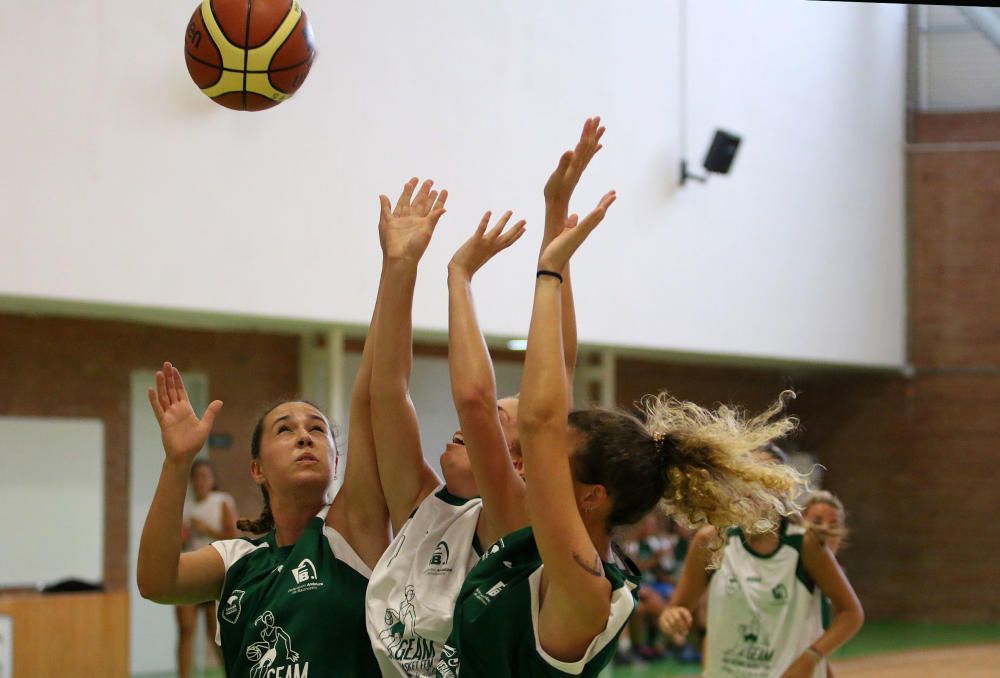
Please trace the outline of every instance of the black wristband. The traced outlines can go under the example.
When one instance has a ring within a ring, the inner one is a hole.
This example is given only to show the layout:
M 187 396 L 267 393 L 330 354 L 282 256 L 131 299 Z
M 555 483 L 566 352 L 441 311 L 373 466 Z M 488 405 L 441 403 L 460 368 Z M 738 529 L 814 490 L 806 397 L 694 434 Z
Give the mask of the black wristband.
M 541 269 L 537 271 L 536 279 L 545 276 L 549 276 L 557 279 L 561 285 L 563 282 L 563 276 L 559 273 L 555 271 Z

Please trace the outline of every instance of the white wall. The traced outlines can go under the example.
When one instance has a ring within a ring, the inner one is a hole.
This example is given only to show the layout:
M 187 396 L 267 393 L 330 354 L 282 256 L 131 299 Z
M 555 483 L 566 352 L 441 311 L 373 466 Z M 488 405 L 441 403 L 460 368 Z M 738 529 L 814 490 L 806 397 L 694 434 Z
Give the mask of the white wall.
M 75 578 L 98 584 L 103 582 L 104 494 L 104 425 L 98 418 L 0 417 L 0 515 L 5 516 L 3 545 L 0 560 L 0 586 L 48 585 L 64 579 Z
M 0 294 L 301 319 L 367 325 L 379 258 L 375 232 L 378 192 L 394 193 L 410 175 L 432 176 L 452 191 L 451 208 L 426 256 L 414 310 L 417 329 L 442 331 L 447 323 L 444 265 L 485 209 L 513 208 L 529 219 L 529 237 L 483 273 L 476 292 L 488 333 L 524 336 L 542 213 L 541 187 L 560 152 L 572 144 L 585 115 L 600 113 L 609 127 L 604 150 L 579 188 L 576 209 L 585 210 L 609 187 L 621 196 L 606 224 L 577 257 L 581 342 L 864 364 L 902 364 L 904 357 L 903 189 L 904 7 L 786 0 L 699 0 L 688 7 L 689 153 L 699 164 L 713 127 L 728 127 L 746 137 L 731 175 L 679 191 L 678 1 L 613 3 L 602 0 L 513 0 L 504 3 L 408 2 L 347 3 L 307 2 L 320 54 L 309 79 L 293 100 L 267 113 L 243 114 L 221 109 L 198 92 L 187 76 L 182 57 L 183 30 L 196 2 L 112 2 L 108 0 L 6 0 L 0 7 L 0 51 L 7 68 L 0 152 L 5 161 L 0 190 Z

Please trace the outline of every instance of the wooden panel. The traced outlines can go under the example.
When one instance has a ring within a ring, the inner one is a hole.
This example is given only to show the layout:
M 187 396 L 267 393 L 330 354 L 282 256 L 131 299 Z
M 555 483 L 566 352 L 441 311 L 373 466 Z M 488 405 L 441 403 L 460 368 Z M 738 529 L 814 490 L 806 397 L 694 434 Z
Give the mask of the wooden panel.
M 1000 113 L 993 111 L 982 111 L 963 113 L 915 113 L 911 115 L 912 141 L 928 143 L 947 142 L 996 141 L 1000 140 Z
M 100 676 L 104 678 L 127 678 L 129 665 L 129 641 L 128 594 L 123 592 L 110 593 L 60 594 L 44 595 L 34 594 L 0 595 L 0 613 L 10 615 L 14 623 L 14 678 L 34 676 Z

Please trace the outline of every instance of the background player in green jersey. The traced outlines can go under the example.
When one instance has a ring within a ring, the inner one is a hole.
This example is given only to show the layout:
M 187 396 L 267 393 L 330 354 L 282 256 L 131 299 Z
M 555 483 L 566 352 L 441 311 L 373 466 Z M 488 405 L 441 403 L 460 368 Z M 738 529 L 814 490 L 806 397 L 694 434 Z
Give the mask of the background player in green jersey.
M 222 402 L 213 400 L 200 420 L 192 409 L 179 371 L 168 362 L 156 374 L 156 388 L 149 391 L 150 403 L 161 429 L 165 457 L 159 483 L 149 511 L 140 544 L 137 573 L 138 586 L 143 597 L 166 604 L 193 604 L 223 598 L 219 611 L 219 626 L 227 674 L 246 675 L 284 668 L 283 675 L 379 675 L 364 624 L 364 594 L 371 568 L 388 545 L 388 516 L 374 458 L 369 403 L 372 352 L 366 344 L 352 394 L 349 454 L 344 483 L 332 505 L 327 494 L 335 445 L 329 421 L 314 405 L 298 401 L 283 402 L 267 411 L 258 422 L 253 435 L 250 470 L 264 497 L 264 512 L 257 521 L 241 521 L 241 529 L 266 535 L 258 540 L 224 540 L 190 553 L 180 554 L 182 510 L 190 466 L 207 439 Z

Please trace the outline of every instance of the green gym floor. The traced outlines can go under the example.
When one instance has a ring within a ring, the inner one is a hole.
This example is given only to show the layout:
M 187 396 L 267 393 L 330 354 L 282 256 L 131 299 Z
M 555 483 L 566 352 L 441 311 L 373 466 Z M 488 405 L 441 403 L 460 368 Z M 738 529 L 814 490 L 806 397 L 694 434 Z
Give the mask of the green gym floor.
M 834 654 L 834 659 L 847 659 L 893 652 L 963 645 L 976 645 L 1000 643 L 1000 624 L 949 625 L 888 622 L 868 622 L 854 639 Z M 669 676 L 698 676 L 701 667 L 679 664 L 671 659 L 640 667 L 615 667 L 611 675 L 615 678 L 663 678 Z
M 1000 624 L 951 625 L 887 622 L 868 622 L 854 639 L 834 655 L 834 659 L 850 659 L 893 652 L 954 646 L 980 645 L 1000 643 Z M 695 676 L 699 674 L 699 666 L 681 665 L 671 659 L 641 666 L 616 667 L 608 674 L 614 678 L 664 678 L 672 676 Z M 222 671 L 208 671 L 198 674 L 198 678 L 223 678 Z M 144 674 L 142 678 L 172 678 L 173 674 Z

